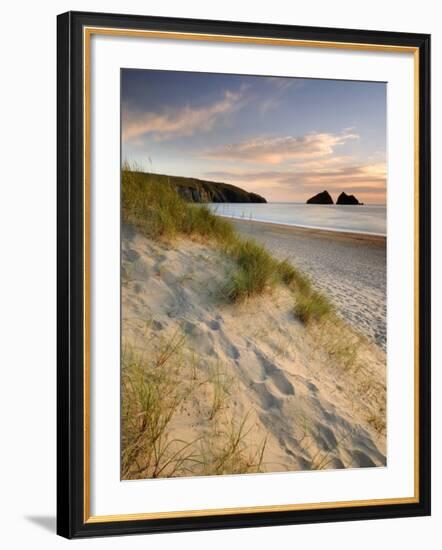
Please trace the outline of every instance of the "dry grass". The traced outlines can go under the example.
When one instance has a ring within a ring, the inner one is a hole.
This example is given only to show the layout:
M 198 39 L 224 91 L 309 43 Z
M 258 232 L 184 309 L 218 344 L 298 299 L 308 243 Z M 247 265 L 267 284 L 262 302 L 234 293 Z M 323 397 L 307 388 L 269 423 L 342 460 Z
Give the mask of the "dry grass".
M 211 408 L 209 416 L 209 420 L 213 420 L 218 413 L 226 408 L 227 408 L 226 402 L 228 399 L 230 394 L 229 389 L 233 381 L 222 369 L 218 360 L 214 366 L 210 365 L 208 366 L 209 374 L 208 381 L 212 391 L 211 402 Z
M 178 193 L 171 183 L 153 174 L 146 174 L 132 170 L 126 164 L 122 172 L 122 213 L 124 221 L 135 226 L 147 236 L 154 239 L 162 238 L 170 240 L 178 235 L 197 236 L 207 239 L 214 239 L 222 243 L 229 243 L 235 236 L 234 228 L 229 222 L 213 214 L 206 206 L 193 204 L 185 201 Z
M 169 426 L 180 405 L 192 389 L 183 385 L 178 386 L 174 382 L 179 373 L 180 360 L 176 355 L 171 362 L 173 354 L 177 354 L 179 348 L 173 343 L 167 345 L 150 361 L 130 349 L 126 349 L 123 355 L 122 382 L 122 453 L 121 474 L 123 479 L 180 475 L 192 459 L 192 452 L 188 443 L 170 436 Z
M 309 327 L 309 331 L 321 350 L 325 352 L 335 365 L 339 365 L 340 370 L 344 372 L 351 372 L 356 373 L 363 365 L 360 360 L 359 350 L 368 343 L 365 337 L 355 331 L 332 310 L 323 318 L 319 324 L 313 324 Z
M 383 435 L 386 433 L 386 413 L 385 409 L 381 409 L 377 414 L 373 414 L 368 417 L 367 421 L 374 429 L 378 434 Z
M 298 294 L 294 311 L 296 316 L 304 323 L 319 319 L 330 312 L 331 306 L 325 297 L 318 292 L 312 290 L 310 280 L 286 260 L 278 261 L 264 247 L 252 240 L 241 239 L 230 222 L 212 213 L 208 207 L 187 202 L 180 196 L 173 185 L 166 178 L 133 170 L 129 165 L 124 165 L 122 173 L 122 202 L 123 220 L 135 226 L 150 238 L 170 240 L 179 235 L 213 241 L 235 263 L 232 271 L 227 277 L 224 294 L 229 301 L 238 302 L 261 294 L 276 284 L 285 284 Z
M 278 263 L 268 252 L 264 247 L 251 240 L 242 240 L 238 239 L 227 248 L 227 252 L 231 258 L 235 261 L 236 269 L 230 276 L 226 286 L 226 293 L 229 299 L 234 302 L 243 300 L 262 293 L 267 289 L 273 286 L 278 280 Z
M 253 431 L 254 425 L 250 420 L 250 414 L 246 414 L 242 419 L 237 420 L 232 417 L 222 420 L 214 425 L 214 430 L 200 442 L 203 475 L 217 475 L 251 473 L 257 473 L 265 471 L 264 466 L 264 458 L 267 439 L 265 437 L 259 444 L 250 444 L 247 439 L 248 435 Z
M 283 282 L 288 286 L 292 287 L 302 293 L 308 294 L 307 293 L 311 292 L 311 284 L 310 279 L 297 269 L 287 260 L 282 260 L 284 261 L 279 262 L 277 268 L 279 274 Z
M 316 453 L 311 459 L 311 463 L 310 466 L 312 470 L 323 470 L 327 468 L 335 459 L 339 459 L 339 449 L 342 444 L 351 436 L 351 432 L 347 432 L 346 434 L 342 435 L 340 439 L 336 441 L 335 445 L 329 449 L 319 449 Z
M 334 309 L 328 299 L 322 294 L 316 291 L 312 290 L 308 292 L 303 293 L 299 292 L 296 298 L 294 309 L 295 316 L 305 324 L 309 324 L 313 321 L 317 321 L 331 314 Z
M 250 444 L 248 437 L 254 427 L 250 413 L 238 418 L 230 411 L 231 380 L 224 374 L 220 364 L 208 369 L 208 375 L 203 376 L 194 363 L 196 357 L 186 345 L 182 337 L 176 334 L 153 350 L 146 349 L 144 354 L 127 347 L 123 354 L 122 385 L 122 415 L 121 438 L 122 448 L 121 479 L 134 479 L 204 475 L 215 475 L 239 473 L 254 473 L 263 470 L 266 439 L 256 445 Z M 174 423 L 187 408 L 191 408 L 202 392 L 211 397 L 209 413 L 205 418 L 198 437 L 186 439 L 177 435 Z

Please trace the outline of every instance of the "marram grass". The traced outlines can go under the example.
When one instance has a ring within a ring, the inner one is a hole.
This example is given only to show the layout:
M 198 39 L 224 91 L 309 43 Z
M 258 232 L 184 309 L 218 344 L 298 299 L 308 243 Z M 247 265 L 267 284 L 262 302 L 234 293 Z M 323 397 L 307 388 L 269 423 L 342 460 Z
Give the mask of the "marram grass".
M 277 284 L 284 284 L 292 290 L 295 297 L 294 315 L 306 324 L 320 319 L 332 311 L 331 303 L 320 293 L 312 289 L 311 281 L 287 260 L 280 261 L 273 257 L 266 248 L 253 240 L 240 238 L 232 224 L 227 220 L 213 214 L 207 206 L 188 202 L 181 197 L 172 183 L 164 177 L 135 170 L 126 164 L 122 172 L 122 212 L 124 222 L 134 225 L 149 238 L 171 240 L 178 236 L 185 236 L 211 240 L 233 261 L 232 271 L 228 276 L 224 291 L 227 299 L 233 302 L 239 302 L 263 293 Z
M 193 363 L 184 338 L 178 332 L 168 341 L 164 341 L 158 349 L 138 351 L 128 346 L 124 347 L 122 362 L 122 409 L 121 442 L 122 448 L 121 475 L 123 479 L 161 478 L 194 475 L 217 475 L 237 473 L 256 473 L 265 471 L 264 456 L 267 438 L 256 444 L 251 445 L 247 438 L 254 425 L 248 413 L 238 418 L 231 412 L 231 399 L 229 393 L 229 380 L 218 364 L 208 378 L 203 378 L 197 367 Z M 182 410 L 191 407 L 202 388 L 213 395 L 209 413 L 203 422 L 205 427 L 199 436 L 182 439 L 173 422 L 182 415 Z
M 296 299 L 294 310 L 295 315 L 305 324 L 307 324 L 314 320 L 319 320 L 323 317 L 330 314 L 332 311 L 332 307 L 328 299 L 320 293 L 316 291 L 312 291 L 308 293 L 299 293 Z

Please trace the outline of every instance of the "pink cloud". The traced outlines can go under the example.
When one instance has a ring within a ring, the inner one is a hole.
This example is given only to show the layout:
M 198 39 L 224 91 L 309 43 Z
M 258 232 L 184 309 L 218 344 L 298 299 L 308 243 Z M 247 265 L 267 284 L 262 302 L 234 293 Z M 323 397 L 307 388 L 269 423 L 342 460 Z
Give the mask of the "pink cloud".
M 353 163 L 348 163 L 347 159 L 342 158 L 340 162 L 333 163 L 333 167 L 328 166 L 307 170 L 300 170 L 296 168 L 292 170 L 260 171 L 234 170 L 213 171 L 205 173 L 208 178 L 216 179 L 241 186 L 250 191 L 261 193 L 269 200 L 304 200 L 317 192 L 327 189 L 332 195 L 336 195 L 343 191 L 350 193 L 358 193 L 358 198 L 364 202 L 384 202 L 386 195 L 386 166 L 383 161 L 375 164 Z
M 310 133 L 300 137 L 289 136 L 264 138 L 260 137 L 239 143 L 227 145 L 207 151 L 203 155 L 208 158 L 268 164 L 275 164 L 286 161 L 306 160 L 329 156 L 333 153 L 335 147 L 343 144 L 350 140 L 358 139 L 359 135 L 346 131 L 339 134 L 323 133 Z
M 203 107 L 196 107 L 186 106 L 180 109 L 169 110 L 162 113 L 145 113 L 141 114 L 133 112 L 123 107 L 122 134 L 123 140 L 135 140 L 146 134 L 151 134 L 157 141 L 172 139 L 176 137 L 189 136 L 197 132 L 210 130 L 218 121 L 221 116 L 232 112 L 239 108 L 242 92 L 235 92 L 225 91 L 223 99 Z

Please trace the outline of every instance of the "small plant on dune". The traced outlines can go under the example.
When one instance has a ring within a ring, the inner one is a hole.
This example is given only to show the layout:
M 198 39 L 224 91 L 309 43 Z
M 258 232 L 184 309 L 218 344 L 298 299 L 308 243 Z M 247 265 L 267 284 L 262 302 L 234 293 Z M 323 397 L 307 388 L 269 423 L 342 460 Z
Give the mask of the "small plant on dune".
M 234 238 L 234 229 L 229 222 L 213 214 L 206 205 L 197 205 L 186 203 L 186 211 L 182 221 L 182 233 L 189 235 L 197 235 L 206 239 L 212 239 L 223 244 L 231 242 Z
M 360 357 L 360 351 L 361 347 L 365 342 L 365 338 L 360 334 L 350 328 L 342 319 L 333 312 L 327 316 L 320 327 L 312 327 L 312 334 L 315 339 L 320 345 L 321 349 L 326 352 L 332 361 L 344 372 L 350 372 L 354 375 L 363 368 L 363 362 Z
M 185 341 L 185 335 L 183 335 L 177 330 L 172 336 L 160 349 L 157 355 L 153 361 L 154 368 L 162 367 L 174 356 L 176 356 L 177 352 L 182 348 Z
M 249 473 L 258 473 L 264 471 L 264 458 L 267 441 L 266 436 L 258 445 L 252 445 L 247 441 L 247 437 L 254 428 L 253 424 L 247 425 L 249 418 L 248 412 L 239 422 L 233 418 L 229 418 L 220 425 L 217 426 L 209 438 L 201 440 L 201 453 L 203 465 L 203 471 L 204 475 L 215 475 Z
M 324 344 L 324 348 L 331 358 L 332 358 L 339 364 L 341 368 L 347 371 L 351 369 L 355 372 L 361 368 L 358 359 L 359 339 L 357 336 L 351 337 L 346 330 L 346 337 L 343 337 L 343 331 L 338 329 L 344 325 L 340 319 L 336 318 L 326 327 L 329 328 L 327 341 Z
M 227 220 L 215 215 L 207 206 L 188 202 L 179 194 L 176 187 L 167 176 L 144 173 L 125 163 L 122 172 L 122 206 L 123 220 L 138 227 L 146 236 L 156 239 L 172 239 L 180 235 L 212 240 L 235 264 L 224 290 L 229 301 L 238 302 L 263 293 L 278 283 L 284 284 L 297 295 L 295 314 L 306 325 L 312 320 L 318 320 L 331 312 L 331 306 L 328 300 L 319 292 L 312 290 L 310 280 L 297 269 L 287 260 L 279 261 L 270 254 L 265 247 L 252 240 L 239 238 L 232 224 Z
M 385 409 L 381 409 L 380 413 L 373 413 L 368 417 L 367 421 L 379 435 L 384 435 L 386 431 L 386 416 Z
M 228 247 L 227 252 L 236 264 L 233 272 L 229 278 L 225 288 L 227 298 L 231 301 L 240 301 L 254 295 L 262 293 L 273 281 L 274 267 L 274 261 L 264 248 L 251 240 L 243 240 L 237 239 L 232 245 Z
M 331 304 L 327 298 L 322 294 L 314 290 L 307 293 L 299 293 L 296 297 L 296 301 L 294 309 L 295 316 L 307 325 L 313 321 L 317 321 L 332 313 L 333 309 Z
M 226 374 L 222 370 L 218 362 L 214 367 L 209 367 L 209 379 L 212 389 L 212 402 L 209 416 L 209 420 L 212 420 L 226 406 L 225 402 L 229 393 L 229 386 L 232 382 Z
M 306 293 L 311 291 L 311 285 L 310 280 L 287 260 L 284 260 L 278 263 L 277 269 L 280 276 L 282 280 L 285 284 L 289 286 L 293 286 L 301 292 Z
M 239 419 L 229 411 L 230 380 L 218 364 L 203 378 L 195 364 L 195 356 L 190 356 L 182 338 L 177 332 L 168 340 L 162 341 L 155 351 L 141 353 L 127 346 L 124 350 L 122 360 L 121 479 L 135 479 L 169 477 L 189 475 L 213 475 L 239 473 L 252 473 L 263 471 L 266 440 L 257 445 L 250 445 L 246 439 L 254 426 L 248 426 L 249 414 Z M 186 408 L 195 405 L 195 389 L 205 386 L 211 399 L 209 418 L 205 418 L 205 426 L 199 437 L 187 440 L 175 435 L 174 423 Z
M 192 459 L 191 443 L 170 437 L 169 426 L 181 403 L 186 396 L 186 390 L 175 383 L 177 372 L 180 366 L 179 361 L 171 364 L 163 359 L 154 359 L 153 363 L 146 362 L 141 356 L 127 348 L 123 355 L 122 386 L 122 451 L 121 474 L 123 479 L 131 479 L 179 475 Z
M 235 262 L 237 267 L 231 276 L 226 286 L 226 293 L 228 298 L 232 301 L 240 301 L 256 295 L 262 294 L 265 290 L 272 287 L 276 283 L 283 283 L 289 286 L 295 283 L 297 276 L 301 281 L 302 277 L 299 272 L 286 261 L 280 262 L 271 256 L 266 248 L 252 240 L 243 240 L 237 239 L 234 243 L 229 246 L 227 251 L 230 256 Z

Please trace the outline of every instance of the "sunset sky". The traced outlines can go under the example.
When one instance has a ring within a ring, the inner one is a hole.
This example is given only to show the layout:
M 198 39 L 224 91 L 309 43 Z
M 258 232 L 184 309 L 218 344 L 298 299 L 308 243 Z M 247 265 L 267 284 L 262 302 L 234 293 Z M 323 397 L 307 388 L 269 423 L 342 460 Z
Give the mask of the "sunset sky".
M 335 200 L 341 191 L 354 194 L 365 204 L 384 204 L 386 188 L 386 83 L 381 83 L 179 72 L 123 69 L 122 77 L 122 158 L 141 167 L 145 171 L 226 182 L 263 195 L 269 202 L 303 201 L 326 188 Z

